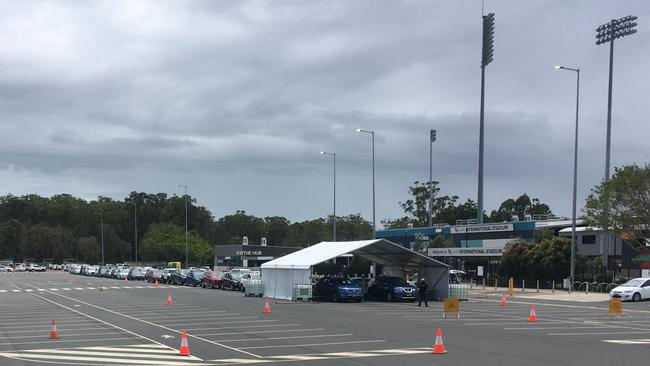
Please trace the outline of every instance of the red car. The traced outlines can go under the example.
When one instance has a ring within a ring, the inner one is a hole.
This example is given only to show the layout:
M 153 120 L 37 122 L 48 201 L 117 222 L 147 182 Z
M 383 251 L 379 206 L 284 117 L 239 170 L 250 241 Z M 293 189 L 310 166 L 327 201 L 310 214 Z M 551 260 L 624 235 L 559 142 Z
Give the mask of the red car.
M 220 274 L 216 272 L 210 271 L 206 271 L 203 276 L 202 283 L 202 287 L 207 288 L 221 288 L 222 284 L 222 279 Z

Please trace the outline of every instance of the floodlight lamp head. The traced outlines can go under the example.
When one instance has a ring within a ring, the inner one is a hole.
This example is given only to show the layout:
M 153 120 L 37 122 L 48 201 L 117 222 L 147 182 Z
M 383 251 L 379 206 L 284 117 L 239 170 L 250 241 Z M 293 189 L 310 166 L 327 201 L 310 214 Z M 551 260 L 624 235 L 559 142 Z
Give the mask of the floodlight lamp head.
M 564 68 L 563 67 L 563 66 L 556 65 L 554 68 L 559 70 L 560 69 Z

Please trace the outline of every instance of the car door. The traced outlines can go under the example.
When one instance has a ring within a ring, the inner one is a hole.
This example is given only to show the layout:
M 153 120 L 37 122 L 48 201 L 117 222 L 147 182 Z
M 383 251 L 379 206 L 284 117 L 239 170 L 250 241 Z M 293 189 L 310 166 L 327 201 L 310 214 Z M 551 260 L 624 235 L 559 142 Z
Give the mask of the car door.
M 646 280 L 641 287 L 641 297 L 642 299 L 646 299 L 650 298 L 650 280 Z

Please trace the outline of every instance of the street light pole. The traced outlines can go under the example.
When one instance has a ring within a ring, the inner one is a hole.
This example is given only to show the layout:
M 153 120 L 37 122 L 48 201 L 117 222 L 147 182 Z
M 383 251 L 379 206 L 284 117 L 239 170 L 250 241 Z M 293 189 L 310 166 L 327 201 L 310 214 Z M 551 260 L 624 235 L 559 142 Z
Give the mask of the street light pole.
M 366 133 L 372 135 L 372 202 L 373 212 L 372 216 L 373 228 L 373 237 L 374 239 L 376 230 L 375 211 L 375 132 L 361 129 L 357 129 L 357 133 Z
M 556 69 L 573 71 L 576 72 L 576 101 L 575 124 L 574 155 L 573 184 L 572 211 L 572 225 L 571 244 L 570 275 L 571 280 L 570 289 L 573 290 L 573 285 L 575 273 L 575 257 L 576 235 L 575 233 L 576 229 L 576 217 L 577 195 L 577 176 L 578 154 L 578 139 L 579 117 L 579 102 L 580 80 L 580 68 L 572 68 L 561 66 L 556 66 Z
M 494 29 L 494 13 L 490 13 L 482 17 L 483 21 L 482 55 L 481 66 L 481 82 L 480 117 L 479 144 L 479 161 L 478 184 L 477 213 L 477 223 L 482 224 L 483 222 L 483 199 L 484 157 L 484 113 L 485 67 L 493 61 Z
M 430 228 L 432 226 L 433 206 L 433 193 L 432 170 L 432 146 L 436 139 L 436 133 L 437 133 L 435 129 L 430 129 L 430 149 L 429 184 L 429 218 L 428 223 Z
M 327 152 L 321 151 L 322 156 L 323 155 L 329 155 L 333 157 L 333 217 L 332 222 L 333 226 L 332 237 L 334 242 L 336 242 L 336 219 L 337 221 L 336 214 L 336 153 L 332 152 Z
M 95 212 L 95 214 L 100 216 L 101 232 L 101 257 L 102 265 L 106 264 L 105 263 L 104 252 L 104 240 L 103 217 L 103 213 L 101 212 Z
M 185 206 L 185 260 L 185 268 L 189 268 L 188 251 L 188 204 L 187 185 L 183 185 L 179 184 L 177 186 L 180 188 L 184 188 Z

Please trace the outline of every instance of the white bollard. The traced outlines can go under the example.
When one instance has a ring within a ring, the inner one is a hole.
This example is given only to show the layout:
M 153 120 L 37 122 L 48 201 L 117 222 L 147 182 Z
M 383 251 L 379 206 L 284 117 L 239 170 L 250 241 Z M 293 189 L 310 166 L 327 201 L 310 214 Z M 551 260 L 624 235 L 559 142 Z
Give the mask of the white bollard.
M 499 279 L 495 278 L 495 291 L 498 290 L 498 280 Z
M 555 283 L 553 280 L 552 287 L 552 293 L 556 292 L 555 291 Z
M 525 292 L 525 280 L 522 280 L 522 292 Z
M 537 280 L 536 283 L 536 292 L 539 293 L 539 280 Z

